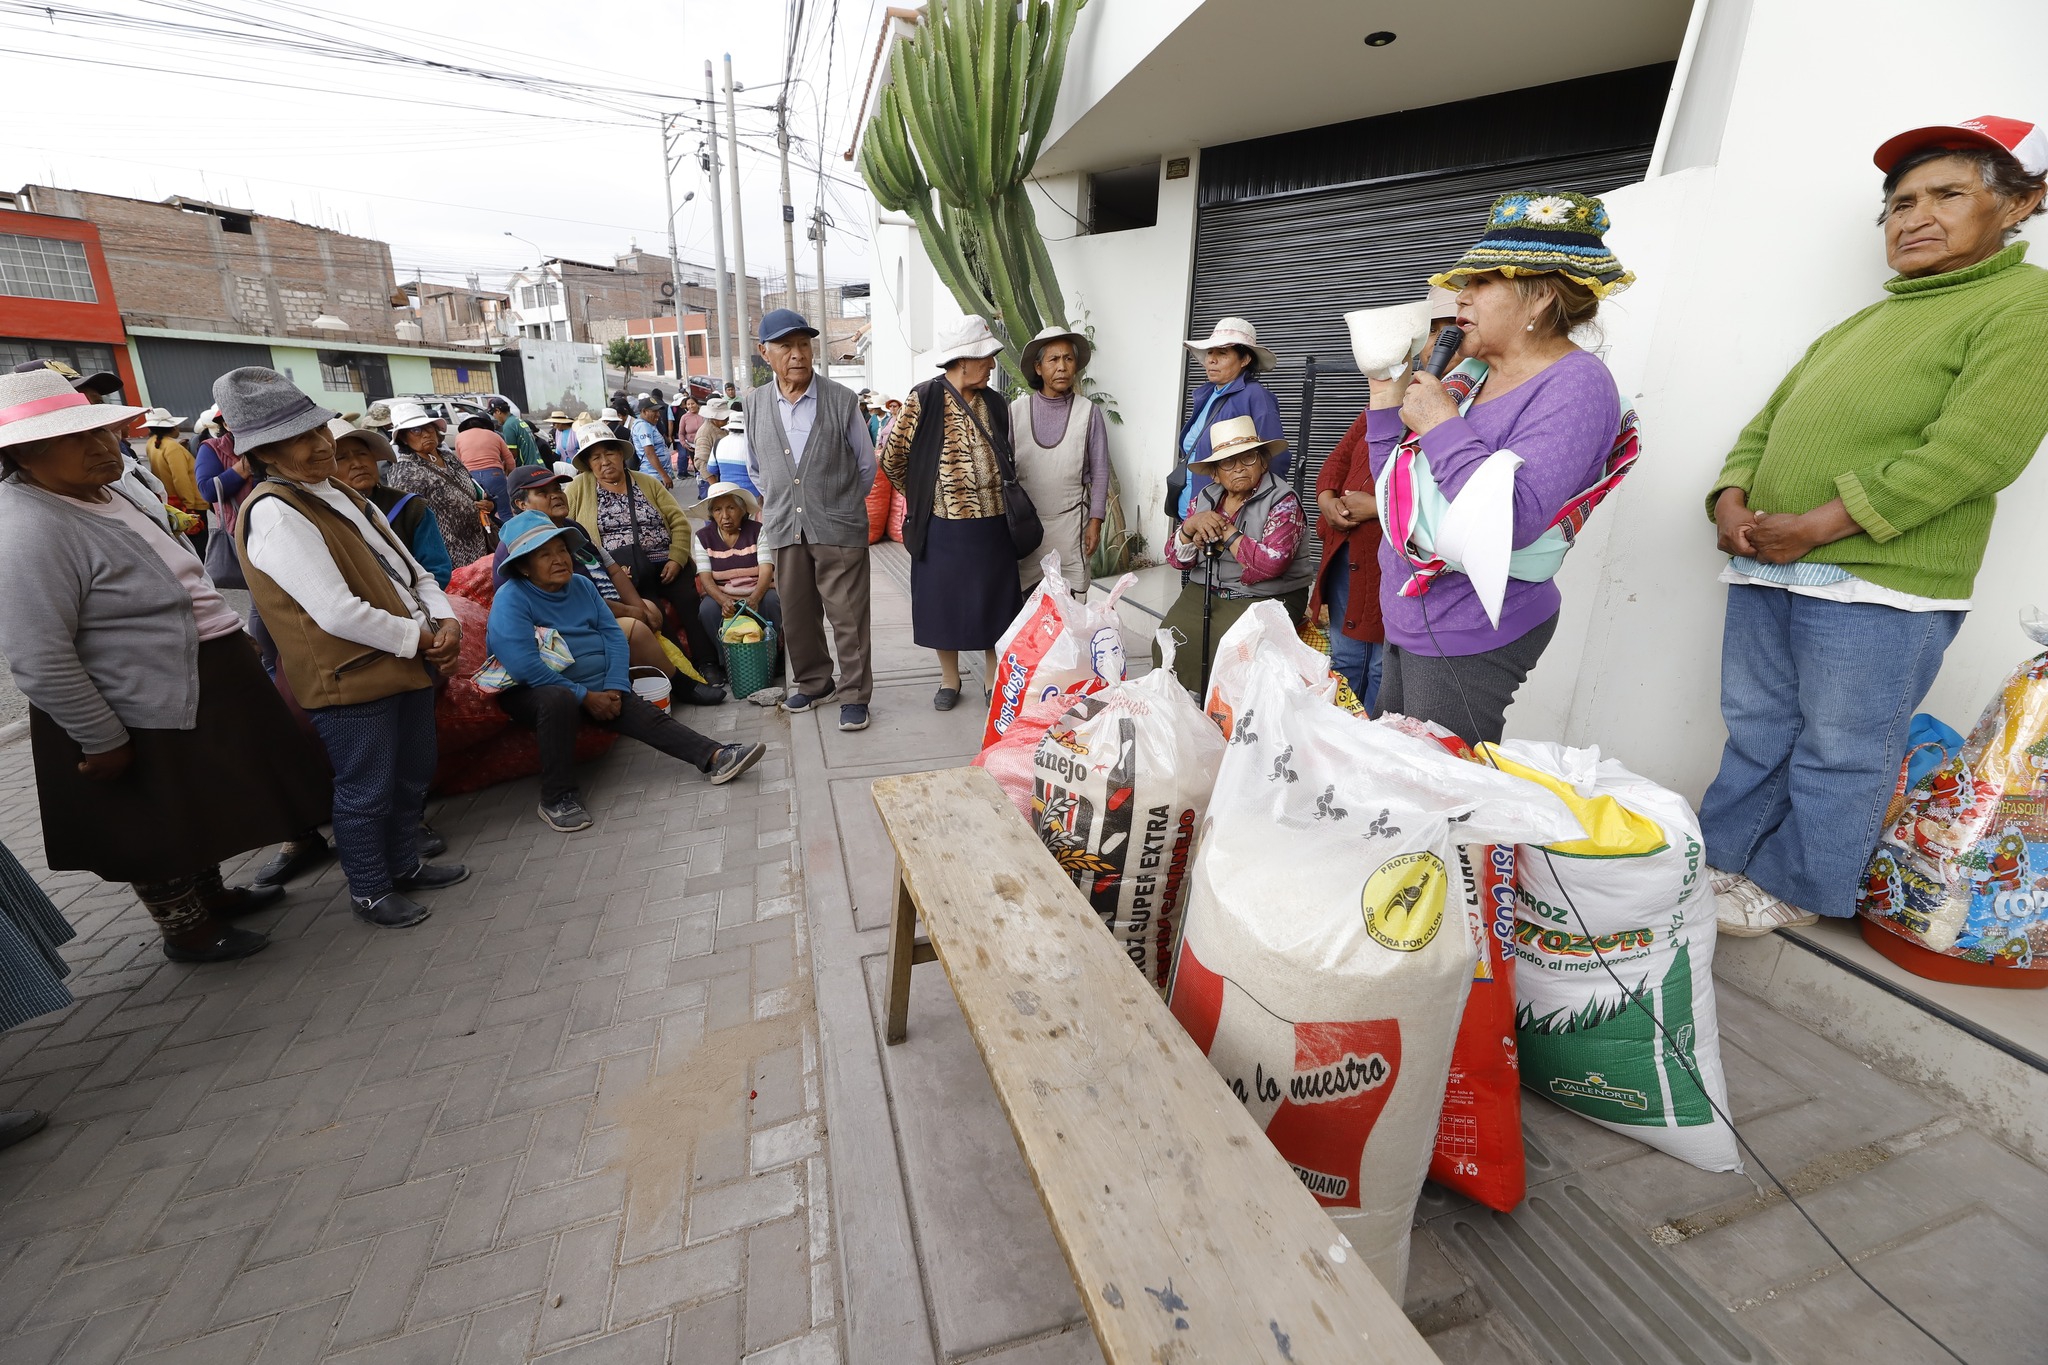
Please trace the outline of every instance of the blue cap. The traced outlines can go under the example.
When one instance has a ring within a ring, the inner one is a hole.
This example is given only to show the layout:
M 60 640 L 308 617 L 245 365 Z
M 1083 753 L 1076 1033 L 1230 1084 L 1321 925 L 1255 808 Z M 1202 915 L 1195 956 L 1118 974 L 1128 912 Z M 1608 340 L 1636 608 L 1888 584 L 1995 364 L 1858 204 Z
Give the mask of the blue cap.
M 761 319 L 758 340 L 764 344 L 798 332 L 814 337 L 819 335 L 818 330 L 810 326 L 801 314 L 792 309 L 780 308 L 769 312 Z
M 515 560 L 532 552 L 548 541 L 566 533 L 572 528 L 557 526 L 545 514 L 535 511 L 522 511 L 505 523 L 499 536 L 504 549 L 504 564 L 509 565 Z

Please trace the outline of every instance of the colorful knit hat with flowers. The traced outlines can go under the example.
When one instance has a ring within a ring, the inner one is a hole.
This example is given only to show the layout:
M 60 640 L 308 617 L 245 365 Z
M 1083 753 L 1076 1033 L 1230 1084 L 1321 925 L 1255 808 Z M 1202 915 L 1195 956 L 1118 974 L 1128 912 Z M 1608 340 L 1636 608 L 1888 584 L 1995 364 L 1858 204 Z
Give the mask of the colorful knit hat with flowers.
M 1559 273 L 1589 288 L 1599 299 L 1628 286 L 1635 280 L 1606 246 L 1602 236 L 1612 223 L 1599 198 L 1570 191 L 1506 194 L 1493 202 L 1486 231 L 1453 267 L 1429 280 L 1434 285 L 1461 289 L 1464 276 L 1495 271 L 1505 277 Z

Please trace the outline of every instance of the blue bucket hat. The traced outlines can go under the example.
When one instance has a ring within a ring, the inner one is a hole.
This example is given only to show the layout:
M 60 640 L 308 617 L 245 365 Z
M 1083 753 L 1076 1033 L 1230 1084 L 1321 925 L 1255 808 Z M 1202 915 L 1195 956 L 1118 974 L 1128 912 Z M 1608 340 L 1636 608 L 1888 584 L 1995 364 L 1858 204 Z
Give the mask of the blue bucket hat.
M 818 329 L 811 327 L 800 313 L 788 308 L 779 308 L 769 312 L 761 318 L 758 339 L 763 344 L 800 332 L 811 337 L 819 336 Z
M 516 560 L 531 553 L 555 537 L 567 534 L 574 526 L 558 526 L 544 513 L 529 510 L 518 513 L 503 525 L 500 537 L 505 553 L 500 569 L 507 572 Z

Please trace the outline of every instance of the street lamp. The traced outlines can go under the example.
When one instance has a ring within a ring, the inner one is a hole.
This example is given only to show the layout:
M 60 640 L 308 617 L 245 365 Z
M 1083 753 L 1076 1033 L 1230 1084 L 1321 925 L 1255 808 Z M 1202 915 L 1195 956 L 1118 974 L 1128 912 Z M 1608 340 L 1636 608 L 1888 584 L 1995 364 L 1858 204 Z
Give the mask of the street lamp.
M 565 279 L 558 267 L 556 273 L 559 294 L 564 312 L 565 329 L 568 340 L 573 341 L 573 318 L 568 305 L 568 293 Z M 540 247 L 534 242 L 506 229 L 503 234 L 532 248 L 540 262 L 544 281 L 548 270 L 547 257 Z

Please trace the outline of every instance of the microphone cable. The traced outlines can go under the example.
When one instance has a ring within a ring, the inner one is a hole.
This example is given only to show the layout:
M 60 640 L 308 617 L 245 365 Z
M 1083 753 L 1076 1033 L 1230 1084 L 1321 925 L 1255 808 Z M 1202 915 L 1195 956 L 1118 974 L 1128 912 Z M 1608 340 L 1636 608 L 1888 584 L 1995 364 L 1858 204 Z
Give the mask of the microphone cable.
M 1572 899 L 1567 883 L 1558 873 L 1549 849 L 1540 843 L 1537 848 L 1589 948 L 1628 1004 L 1643 1011 L 1706 1102 L 1781 1195 L 1793 1207 L 1833 1253 L 1872 1294 L 1960 1365 L 1969 1365 L 1965 1358 L 1871 1281 L 1829 1235 L 1780 1178 L 1767 1165 L 1721 1105 L 1717 1104 L 1698 1074 L 1696 1059 L 1682 1047 L 1641 994 L 1628 989 L 1600 949 Z M 1480 732 L 1472 705 L 1455 668 L 1447 668 L 1473 734 Z M 1445 659 L 1430 620 L 1426 592 L 1416 596 L 1426 630 L 1439 659 Z M 1486 754 L 1488 764 L 1505 775 L 1489 749 Z M 1710 877 L 1706 888 L 1711 902 L 1713 894 Z

